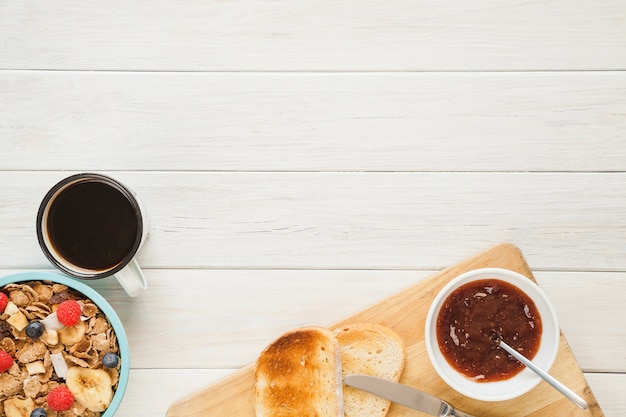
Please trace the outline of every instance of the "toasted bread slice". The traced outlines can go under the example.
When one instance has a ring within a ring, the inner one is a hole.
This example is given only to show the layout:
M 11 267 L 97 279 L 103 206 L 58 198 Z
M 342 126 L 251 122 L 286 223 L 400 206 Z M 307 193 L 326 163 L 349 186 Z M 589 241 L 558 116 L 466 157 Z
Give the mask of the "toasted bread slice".
M 257 417 L 343 417 L 342 378 L 339 345 L 332 331 L 319 327 L 306 327 L 285 333 L 262 351 L 255 365 L 255 411 Z
M 337 328 L 335 334 L 340 346 L 343 375 L 357 374 L 374 376 L 398 382 L 403 371 L 406 359 L 405 343 L 395 332 L 388 328 L 380 325 L 368 323 L 356 323 Z M 369 393 L 345 385 L 343 394 L 345 417 L 358 417 L 362 416 L 375 417 L 384 417 L 388 412 L 390 405 L 390 401 Z

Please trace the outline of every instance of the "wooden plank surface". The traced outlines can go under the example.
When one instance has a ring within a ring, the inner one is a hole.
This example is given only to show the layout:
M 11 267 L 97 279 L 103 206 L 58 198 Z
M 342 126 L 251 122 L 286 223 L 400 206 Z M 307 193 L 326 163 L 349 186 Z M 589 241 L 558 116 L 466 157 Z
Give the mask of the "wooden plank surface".
M 149 269 L 145 271 L 151 290 L 131 304 L 117 283 L 111 279 L 88 283 L 105 296 L 123 318 L 133 353 L 133 369 L 155 369 L 155 363 L 162 369 L 238 369 L 254 361 L 260 350 L 278 334 L 293 328 L 308 325 L 330 325 L 422 281 L 438 272 L 433 270 L 240 270 Z M 621 313 L 626 297 L 626 273 L 599 272 L 543 271 L 533 270 L 535 277 L 552 301 L 559 317 L 560 325 L 582 369 L 588 373 L 626 372 L 626 358 L 623 347 L 626 343 L 626 334 L 618 331 L 606 332 L 604 328 L 615 329 L 626 328 L 626 316 Z M 174 340 L 180 341 L 175 348 L 161 348 L 160 341 L 164 333 L 154 329 L 168 329 L 167 333 Z M 0 270 L 1 277 L 20 270 Z M 184 292 L 184 296 L 172 296 L 173 288 L 179 288 L 177 293 Z
M 150 237 L 139 258 L 150 280 L 150 291 L 131 302 L 111 278 L 93 284 L 125 319 L 134 354 L 129 389 L 116 417 L 163 416 L 172 402 L 251 363 L 260 349 L 282 331 L 305 324 L 332 324 L 412 285 L 484 247 L 506 240 L 517 244 L 557 309 L 565 335 L 606 417 L 625 416 L 626 326 L 625 178 L 626 168 L 626 3 L 620 0 L 434 2 L 429 0 L 307 2 L 264 0 L 207 0 L 108 2 L 0 0 L 0 270 L 18 272 L 49 267 L 34 238 L 34 213 L 45 190 L 53 181 L 77 171 L 106 171 L 132 184 L 152 210 Z M 168 336 L 178 343 L 162 347 Z
M 506 241 L 516 242 L 525 252 L 534 269 L 594 269 L 600 264 L 604 270 L 625 270 L 626 264 L 622 243 L 626 240 L 625 173 L 583 173 L 566 175 L 555 173 L 274 173 L 115 172 L 115 176 L 137 190 L 147 209 L 151 222 L 149 235 L 138 259 L 147 268 L 262 268 L 338 269 L 439 269 L 454 262 L 460 253 L 471 253 L 473 249 Z M 40 250 L 33 231 L 37 209 L 45 192 L 69 172 L 0 172 L 4 198 L 13 204 L 0 206 L 0 238 L 13 243 L 0 254 L 0 266 L 42 268 L 49 265 Z
M 626 131 L 626 72 L 454 73 L 324 74 L 157 73 L 0 71 L 0 100 L 1 118 L 0 167 L 6 170 L 36 169 L 41 170 L 294 171 L 503 171 L 604 172 L 626 171 L 626 143 L 621 132 Z
M 122 2 L 68 0 L 42 3 L 35 0 L 6 0 L 0 3 L 0 27 L 7 33 L 0 45 L 0 69 L 157 70 L 196 71 L 293 71 L 538 70 L 613 70 L 626 68 L 626 5 L 620 0 L 576 0 L 516 1 L 483 0 L 476 2 L 457 0 L 444 2 L 400 0 L 391 2 L 338 0 L 330 2 L 252 0 L 216 1 L 187 0 L 174 2 L 165 0 Z
M 583 396 L 589 404 L 589 409 L 581 410 L 547 384 L 540 384 L 528 393 L 516 399 L 500 402 L 486 403 L 470 399 L 452 390 L 438 377 L 425 352 L 423 328 L 429 307 L 436 294 L 446 283 L 463 272 L 482 267 L 497 267 L 510 269 L 534 279 L 530 268 L 518 248 L 509 244 L 502 244 L 444 270 L 361 312 L 357 313 L 338 323 L 337 326 L 357 322 L 368 322 L 379 323 L 395 330 L 405 342 L 407 347 L 407 363 L 400 381 L 440 397 L 467 412 L 485 417 L 506 415 L 511 416 L 604 416 L 565 338 L 562 336 L 558 355 L 554 365 L 550 371 L 552 375 Z M 229 415 L 254 416 L 253 395 L 254 377 L 253 364 L 214 384 L 176 402 L 168 409 L 167 417 L 189 417 L 197 415 L 214 416 Z M 412 416 L 412 410 L 392 404 L 388 416 Z
M 124 401 L 121 405 L 118 414 L 126 416 L 145 416 L 164 415 L 164 411 L 172 404 L 178 400 L 195 392 L 201 387 L 218 382 L 224 378 L 238 371 L 234 369 L 168 369 L 164 370 L 148 369 L 131 370 L 131 379 L 133 383 L 129 386 Z M 623 416 L 626 412 L 626 408 L 619 399 L 622 394 L 626 381 L 624 374 L 594 374 L 585 375 L 606 416 Z M 150 401 L 143 400 L 149 395 L 151 399 Z

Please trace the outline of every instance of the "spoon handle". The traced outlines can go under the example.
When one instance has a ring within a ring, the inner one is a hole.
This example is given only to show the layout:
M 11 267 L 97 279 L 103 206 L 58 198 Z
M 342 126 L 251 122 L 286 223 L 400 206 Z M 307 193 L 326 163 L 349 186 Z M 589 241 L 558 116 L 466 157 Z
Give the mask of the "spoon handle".
M 587 409 L 588 405 L 585 400 L 578 395 L 559 381 L 537 366 L 531 361 L 504 342 L 500 341 L 500 346 L 515 358 L 540 376 L 547 382 L 560 392 L 572 402 L 582 409 Z

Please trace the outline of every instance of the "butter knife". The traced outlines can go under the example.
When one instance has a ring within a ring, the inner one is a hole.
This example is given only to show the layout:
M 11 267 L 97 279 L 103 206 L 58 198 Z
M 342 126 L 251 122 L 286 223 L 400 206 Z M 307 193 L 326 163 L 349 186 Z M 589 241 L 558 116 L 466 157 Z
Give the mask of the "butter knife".
M 442 417 L 477 417 L 455 409 L 448 403 L 432 395 L 405 385 L 384 379 L 365 375 L 348 375 L 344 377 L 344 383 L 349 386 L 371 393 L 407 407 L 435 416 Z

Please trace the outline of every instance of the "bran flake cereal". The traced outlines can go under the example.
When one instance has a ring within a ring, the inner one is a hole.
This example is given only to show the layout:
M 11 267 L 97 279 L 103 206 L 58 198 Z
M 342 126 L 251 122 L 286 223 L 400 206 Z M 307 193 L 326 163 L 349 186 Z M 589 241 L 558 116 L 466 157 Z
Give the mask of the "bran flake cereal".
M 99 417 L 111 402 L 119 381 L 120 364 L 113 368 L 102 366 L 102 357 L 109 352 L 119 355 L 119 348 L 114 330 L 102 311 L 83 294 L 64 285 L 43 281 L 31 281 L 9 284 L 0 289 L 9 299 L 8 305 L 0 315 L 0 349 L 6 351 L 15 361 L 6 372 L 0 373 L 0 417 L 29 417 L 32 410 L 38 407 L 44 408 L 49 417 Z M 59 303 L 69 299 L 76 300 L 81 306 L 81 319 L 75 326 L 67 327 L 59 323 L 55 313 Z M 53 411 L 47 404 L 46 397 L 51 390 L 65 384 L 76 398 L 68 411 Z M 25 334 L 28 324 L 39 321 L 45 326 L 42 334 L 35 339 Z

